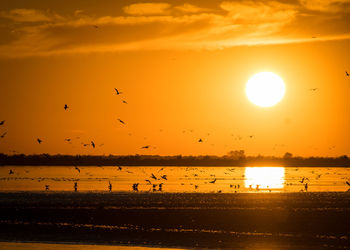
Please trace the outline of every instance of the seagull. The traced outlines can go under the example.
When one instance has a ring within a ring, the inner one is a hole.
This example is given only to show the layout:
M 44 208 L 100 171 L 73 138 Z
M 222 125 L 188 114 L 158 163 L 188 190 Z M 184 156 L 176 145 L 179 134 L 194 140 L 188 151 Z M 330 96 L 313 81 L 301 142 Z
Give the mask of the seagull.
M 125 125 L 125 122 L 118 118 L 117 120 L 121 123 Z
M 13 170 L 11 168 L 9 171 L 9 175 L 14 174 Z
M 140 148 L 142 149 L 147 149 L 151 146 L 147 145 L 142 147 Z
M 93 148 L 95 148 L 95 144 L 92 140 L 91 143 L 91 144 Z
M 346 183 L 349 187 L 350 186 L 350 182 L 346 181 Z
M 4 138 L 7 133 L 6 131 L 5 133 L 3 133 L 0 137 L 3 138 Z
M 347 77 L 348 76 L 349 78 L 350 74 L 346 71 L 345 72 Z M 0 125 L 1 125 L 1 124 L 0 123 Z
M 203 142 L 203 140 L 201 138 L 197 141 L 199 142 Z
M 66 110 L 69 108 L 67 104 L 65 104 L 64 107 L 65 111 Z
M 158 172 L 162 171 L 164 168 L 162 168 L 158 170 Z
M 80 169 L 76 166 L 75 165 L 75 169 L 80 173 Z
M 117 96 L 118 95 L 122 94 L 122 92 L 119 92 L 117 88 L 114 88 L 116 92 Z
M 155 179 L 156 181 L 157 179 L 157 178 L 152 172 L 151 178 Z
M 97 29 L 99 28 L 99 26 L 95 25 L 92 26 Z
M 319 89 L 317 88 L 311 88 L 308 90 L 313 91 L 315 91 Z
M 40 145 L 42 142 L 42 140 L 38 138 L 37 137 L 37 141 Z
M 216 177 L 214 180 L 209 182 L 210 183 L 215 184 L 216 180 Z
M 194 189 L 198 189 L 198 185 L 193 186 L 196 188 Z
M 121 166 L 120 166 L 118 166 L 118 170 L 120 170 L 121 172 L 122 168 Z
M 124 100 L 121 101 L 125 104 L 129 104 Z
M 161 175 L 161 178 L 167 180 L 167 175 L 163 175 L 162 177 Z
M 151 185 L 152 184 L 150 180 L 146 179 L 145 181 L 149 183 Z
M 65 139 L 65 141 L 70 142 L 71 140 L 72 139 L 69 138 Z
M 0 125 L 3 125 L 5 122 L 5 120 L 4 120 L 0 122 Z
M 48 191 L 49 191 L 49 185 L 45 185 L 45 190 Z

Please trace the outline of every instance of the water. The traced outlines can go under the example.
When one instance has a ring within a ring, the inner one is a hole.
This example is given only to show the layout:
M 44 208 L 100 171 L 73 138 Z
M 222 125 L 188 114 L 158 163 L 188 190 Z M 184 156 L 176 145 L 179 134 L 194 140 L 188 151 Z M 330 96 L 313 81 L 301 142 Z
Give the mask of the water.
M 112 192 L 133 192 L 132 184 L 139 183 L 138 188 L 139 192 L 173 192 L 177 193 L 188 192 L 208 193 L 217 192 L 227 193 L 242 192 L 326 192 L 346 192 L 350 187 L 345 183 L 350 180 L 350 168 L 331 168 L 261 167 L 161 167 L 157 166 L 151 167 L 124 167 L 120 170 L 116 167 L 78 167 L 80 172 L 73 166 L 2 166 L 0 170 L 0 191 L 45 191 L 45 186 L 49 185 L 49 191 L 73 191 L 74 183 L 77 182 L 78 191 L 108 191 L 109 182 L 112 184 Z M 163 183 L 160 191 L 158 187 Z M 9 174 L 11 169 L 14 174 Z M 153 173 L 156 179 L 152 178 Z

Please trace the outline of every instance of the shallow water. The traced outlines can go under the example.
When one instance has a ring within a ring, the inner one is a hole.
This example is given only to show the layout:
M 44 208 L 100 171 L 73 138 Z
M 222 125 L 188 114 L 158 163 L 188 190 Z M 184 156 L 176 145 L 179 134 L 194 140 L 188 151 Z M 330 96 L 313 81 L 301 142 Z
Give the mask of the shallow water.
M 142 167 L 124 167 L 120 170 L 116 167 L 79 167 L 78 171 L 74 166 L 1 166 L 0 171 L 0 191 L 45 191 L 45 185 L 49 185 L 49 191 L 73 191 L 74 183 L 77 182 L 78 191 L 108 191 L 109 182 L 112 184 L 112 192 L 119 191 L 125 192 L 133 191 L 132 185 L 139 182 L 138 191 L 143 192 L 194 192 L 203 193 L 220 192 L 224 193 L 245 192 L 329 192 L 346 192 L 350 187 L 345 181 L 350 181 L 350 168 L 326 168 L 304 167 L 300 168 L 290 167 L 175 167 Z M 159 188 L 159 183 L 163 183 L 161 190 Z M 11 169 L 14 174 L 9 174 Z

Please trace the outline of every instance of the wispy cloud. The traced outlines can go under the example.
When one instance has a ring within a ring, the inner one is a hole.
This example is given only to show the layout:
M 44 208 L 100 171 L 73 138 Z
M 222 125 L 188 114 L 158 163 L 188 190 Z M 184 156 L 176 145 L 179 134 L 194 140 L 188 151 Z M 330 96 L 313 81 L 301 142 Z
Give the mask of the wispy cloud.
M 350 12 L 350 0 L 300 0 L 301 5 L 306 8 L 310 10 L 324 12 L 332 13 L 345 12 Z
M 48 11 L 45 12 L 40 10 L 30 9 L 12 9 L 14 10 L 6 11 L 1 11 L 0 13 L 0 17 L 12 20 L 16 22 L 37 22 L 52 21 L 61 19 L 62 17 L 56 14 L 52 13 Z
M 205 8 L 198 7 L 198 6 L 187 3 L 184 4 L 179 6 L 177 6 L 174 8 L 182 12 L 187 13 L 196 13 L 209 11 L 209 9 Z
M 132 4 L 124 7 L 123 10 L 126 14 L 133 15 L 157 15 L 166 14 L 167 10 L 171 7 L 171 5 L 167 3 L 135 3 L 137 4 Z
M 305 42 L 312 41 L 311 37 L 317 32 L 318 40 L 347 39 L 350 35 L 345 31 L 339 28 L 336 33 L 331 25 L 325 33 L 319 28 L 327 24 L 324 15 L 313 14 L 309 17 L 303 14 L 309 11 L 311 7 L 307 7 L 302 4 L 288 4 L 276 1 L 254 1 L 242 0 L 218 2 L 216 8 L 195 5 L 188 3 L 181 5 L 166 3 L 137 3 L 120 7 L 124 14 L 114 16 L 104 15 L 96 16 L 87 14 L 81 10 L 73 11 L 71 15 L 60 15 L 51 11 L 42 11 L 31 9 L 16 9 L 5 12 L 1 12 L 0 16 L 21 24 L 12 27 L 8 33 L 10 38 L 2 42 L 0 37 L 0 56 L 5 57 L 41 56 L 56 54 L 125 51 L 134 50 L 190 49 L 218 49 L 235 46 L 247 45 L 287 43 Z M 308 30 L 313 30 L 313 34 L 307 34 Z M 346 4 L 346 0 L 338 1 Z M 338 23 L 345 20 L 339 18 Z

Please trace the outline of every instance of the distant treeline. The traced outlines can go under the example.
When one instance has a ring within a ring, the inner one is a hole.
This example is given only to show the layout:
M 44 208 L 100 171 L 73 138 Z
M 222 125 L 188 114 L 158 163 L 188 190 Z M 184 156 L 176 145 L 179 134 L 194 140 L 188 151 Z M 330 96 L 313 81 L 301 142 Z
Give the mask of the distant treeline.
M 201 156 L 184 156 L 180 155 L 172 156 L 146 155 L 130 155 L 124 156 L 112 155 L 106 156 L 102 155 L 98 156 L 90 155 L 51 155 L 47 154 L 33 155 L 26 155 L 22 154 L 12 155 L 0 154 L 0 165 L 18 165 L 41 166 L 70 166 L 74 165 L 81 166 L 162 166 L 277 166 L 332 167 L 350 167 L 350 159 L 345 155 L 337 158 L 323 157 L 311 157 L 307 158 L 299 157 L 295 157 L 290 153 L 287 152 L 283 157 L 261 156 L 245 156 L 244 150 L 232 151 L 223 156 L 213 156 L 209 155 Z

